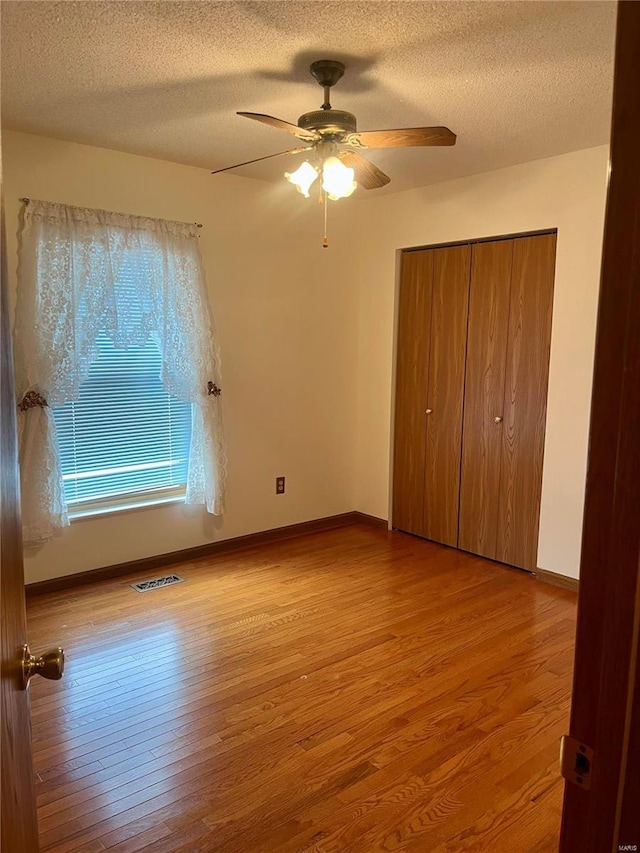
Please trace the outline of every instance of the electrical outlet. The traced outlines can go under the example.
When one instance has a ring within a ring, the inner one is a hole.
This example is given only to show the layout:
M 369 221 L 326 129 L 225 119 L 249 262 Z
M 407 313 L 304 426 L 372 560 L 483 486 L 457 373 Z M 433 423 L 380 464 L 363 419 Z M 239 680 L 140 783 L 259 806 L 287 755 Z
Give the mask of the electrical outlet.
M 276 494 L 285 494 L 285 477 L 281 476 L 276 478 Z

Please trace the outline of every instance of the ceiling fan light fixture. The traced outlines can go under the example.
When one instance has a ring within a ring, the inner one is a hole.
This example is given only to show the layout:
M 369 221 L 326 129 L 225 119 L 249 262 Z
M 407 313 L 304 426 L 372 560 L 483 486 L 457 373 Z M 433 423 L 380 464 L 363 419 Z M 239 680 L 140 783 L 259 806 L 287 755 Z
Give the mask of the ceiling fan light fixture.
M 322 176 L 323 180 L 322 187 L 328 195 L 331 200 L 337 200 L 348 197 L 353 193 L 357 186 L 354 176 L 354 169 L 346 166 L 336 156 L 330 156 L 324 162 L 322 172 Z
M 304 161 L 294 173 L 285 172 L 285 177 L 289 182 L 293 184 L 300 193 L 307 198 L 309 198 L 309 189 L 318 177 L 318 172 L 308 161 Z

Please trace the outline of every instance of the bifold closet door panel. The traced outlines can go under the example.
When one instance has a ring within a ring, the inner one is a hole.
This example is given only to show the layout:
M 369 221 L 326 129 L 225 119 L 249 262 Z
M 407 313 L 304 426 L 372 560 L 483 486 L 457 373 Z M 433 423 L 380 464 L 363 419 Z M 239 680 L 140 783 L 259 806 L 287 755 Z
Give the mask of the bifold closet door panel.
M 468 301 L 471 250 L 469 245 L 434 249 L 433 286 L 427 405 L 427 432 L 424 504 L 424 536 L 447 545 L 457 546 L 464 379 L 467 333 Z
M 433 250 L 403 253 L 401 260 L 397 348 L 393 492 L 393 526 L 401 530 L 424 536 L 423 521 L 425 450 L 426 435 L 425 430 L 432 291 L 433 265 Z
M 459 544 L 460 548 L 495 560 L 497 546 L 503 422 L 495 418 L 502 418 L 505 382 L 513 247 L 514 240 L 477 243 L 472 248 L 471 275 L 465 390 L 460 502 Z
M 514 240 L 503 421 L 503 439 L 497 548 L 496 560 L 531 570 L 536 569 L 544 444 L 556 242 L 556 234 L 529 237 Z

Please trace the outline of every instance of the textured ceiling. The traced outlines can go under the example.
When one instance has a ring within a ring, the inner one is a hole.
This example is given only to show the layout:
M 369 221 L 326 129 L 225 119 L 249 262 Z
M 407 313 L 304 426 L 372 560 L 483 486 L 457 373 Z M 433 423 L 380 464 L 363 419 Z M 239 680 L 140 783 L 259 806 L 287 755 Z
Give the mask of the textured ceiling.
M 295 123 L 300 113 L 320 107 L 323 92 L 308 73 L 309 62 L 324 57 L 344 60 L 348 72 L 332 92 L 332 105 L 356 113 L 359 129 L 445 124 L 459 135 L 455 148 L 374 151 L 368 156 L 393 178 L 388 188 L 372 191 L 383 194 L 608 142 L 615 17 L 614 2 L 459 2 L 289 1 L 235 2 L 137 2 L 2 0 L 2 113 L 7 127 L 214 169 L 292 147 L 292 136 L 234 115 L 237 110 L 269 113 Z M 279 179 L 293 161 L 278 160 L 240 169 L 236 173 L 267 180 Z

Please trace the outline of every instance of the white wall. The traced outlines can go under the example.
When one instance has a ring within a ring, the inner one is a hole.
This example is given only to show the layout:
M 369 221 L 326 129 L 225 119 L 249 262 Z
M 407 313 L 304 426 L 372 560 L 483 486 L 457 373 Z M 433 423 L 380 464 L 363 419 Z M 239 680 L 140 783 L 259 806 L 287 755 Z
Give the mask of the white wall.
M 593 354 L 608 154 L 604 146 L 415 190 L 378 197 L 364 194 L 331 207 L 331 247 L 321 249 L 319 207 L 297 196 L 285 182 L 277 186 L 233 176 L 212 176 L 205 170 L 22 133 L 3 132 L 3 157 L 11 281 L 14 286 L 20 196 L 159 217 L 202 222 L 201 244 L 223 355 L 223 400 L 229 455 L 228 512 L 217 520 L 196 509 L 173 505 L 80 521 L 26 560 L 25 570 L 28 583 L 354 509 L 387 519 L 390 512 L 390 455 L 397 251 L 401 248 L 557 227 L 558 231 L 556 276 L 538 566 L 577 578 L 578 573 Z M 287 494 L 274 496 L 274 477 L 287 476 Z
M 212 176 L 205 170 L 27 134 L 3 131 L 2 142 L 11 290 L 15 289 L 19 200 L 22 196 L 162 218 L 202 222 L 201 245 L 222 352 L 223 399 L 229 462 L 227 513 L 218 520 L 197 509 L 173 505 L 78 521 L 35 554 L 26 555 L 25 571 L 27 583 L 198 545 L 212 541 L 352 510 L 355 506 L 354 455 L 357 288 L 342 274 L 349 239 L 340 221 L 348 214 L 333 206 L 329 250 L 321 248 L 321 216 L 317 205 L 300 197 L 284 182 L 277 186 L 234 176 Z M 275 496 L 275 476 L 286 475 L 286 495 Z
M 359 283 L 359 326 L 356 504 L 360 511 L 387 518 L 390 513 L 390 451 L 397 249 L 550 228 L 558 228 L 556 272 L 538 562 L 540 568 L 574 577 L 578 576 L 597 304 L 609 149 L 603 146 L 406 192 L 353 202 L 353 219 L 359 227 L 354 274 Z

